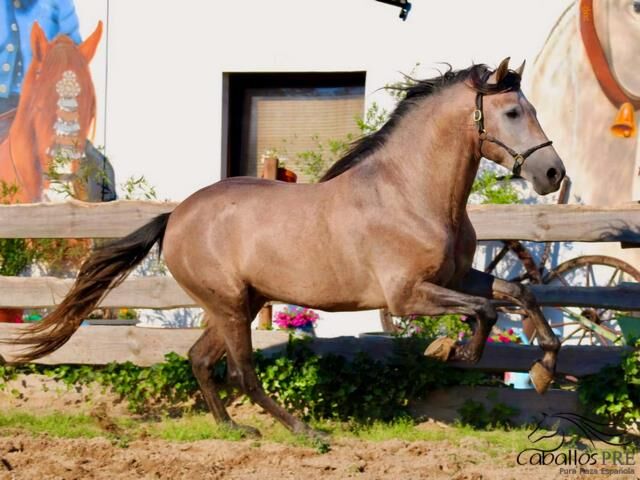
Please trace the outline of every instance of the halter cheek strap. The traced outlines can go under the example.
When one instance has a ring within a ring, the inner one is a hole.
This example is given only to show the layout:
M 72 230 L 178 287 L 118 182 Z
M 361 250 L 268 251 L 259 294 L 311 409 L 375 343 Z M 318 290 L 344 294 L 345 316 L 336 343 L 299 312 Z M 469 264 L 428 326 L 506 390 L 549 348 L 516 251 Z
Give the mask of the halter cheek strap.
M 520 154 L 495 137 L 487 133 L 484 126 L 483 101 L 483 93 L 477 93 L 476 100 L 476 109 L 473 118 L 477 126 L 480 140 L 480 153 L 482 153 L 482 145 L 484 141 L 486 141 L 497 144 L 508 152 L 514 160 L 514 165 L 512 170 L 513 176 L 520 176 L 521 170 L 526 159 L 532 154 L 538 150 L 546 147 L 552 145 L 553 142 L 549 140 L 540 144 L 530 148 Z

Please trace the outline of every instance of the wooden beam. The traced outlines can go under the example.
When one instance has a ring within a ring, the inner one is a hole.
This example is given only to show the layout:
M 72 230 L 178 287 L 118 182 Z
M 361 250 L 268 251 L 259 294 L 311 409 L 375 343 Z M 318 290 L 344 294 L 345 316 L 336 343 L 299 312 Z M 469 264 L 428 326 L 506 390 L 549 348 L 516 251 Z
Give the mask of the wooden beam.
M 622 357 L 631 348 L 618 347 L 572 346 L 568 345 L 562 347 L 559 353 L 556 374 L 561 375 L 571 375 L 580 377 L 597 373 L 606 366 L 620 364 Z M 537 346 L 509 344 L 487 344 L 481 360 L 475 365 L 452 362 L 451 366 L 488 372 L 502 372 L 506 371 L 523 372 L 528 372 L 534 362 L 542 357 L 542 350 Z
M 141 277 L 127 279 L 124 283 L 110 293 L 99 306 L 106 308 L 121 307 L 162 309 L 195 306 L 194 302 L 175 281 L 172 277 Z M 45 308 L 55 306 L 62 300 L 73 284 L 73 280 L 50 277 L 0 277 L 0 307 L 31 308 Z
M 566 306 L 610 308 L 626 311 L 640 310 L 640 284 L 630 283 L 615 287 L 559 287 L 543 285 L 531 286 L 541 306 Z M 171 277 L 140 277 L 127 279 L 124 283 L 110 293 L 100 305 L 106 308 L 123 307 L 165 309 L 183 307 L 198 306 Z M 58 304 L 72 286 L 74 280 L 49 277 L 0 277 L 0 307 L 15 308 L 46 308 Z
M 69 342 L 52 354 L 36 361 L 35 363 L 50 365 L 63 364 L 77 364 L 102 365 L 112 362 L 122 363 L 129 361 L 140 366 L 147 366 L 164 361 L 165 354 L 174 352 L 186 357 L 189 350 L 204 330 L 198 328 L 176 329 L 132 327 L 126 326 L 82 326 L 72 337 Z M 288 334 L 278 331 L 252 331 L 253 343 L 255 349 L 267 349 L 286 345 Z M 0 324 L 0 339 L 6 340 L 23 330 L 26 326 L 11 324 Z M 9 345 L 0 345 L 0 354 L 7 361 L 11 362 L 12 355 L 19 352 L 19 348 Z
M 277 176 L 279 161 L 277 157 L 274 156 L 270 157 L 263 158 L 263 167 L 262 178 L 272 180 L 276 180 Z M 265 330 L 269 330 L 272 328 L 273 308 L 271 304 L 267 304 L 261 309 L 258 316 L 258 329 Z M 270 218 L 270 213 L 272 213 L 272 207 L 269 205 L 262 205 L 262 215 L 265 222 L 269 222 Z
M 483 205 L 469 206 L 468 210 L 479 240 L 491 240 L 512 239 L 540 241 L 623 242 L 633 244 L 640 244 L 640 204 L 625 204 L 614 207 L 597 207 L 577 205 Z M 115 238 L 124 236 L 159 214 L 172 211 L 177 204 L 169 202 L 133 201 L 124 200 L 107 203 L 88 203 L 73 201 L 62 203 L 11 205 L 0 205 L 0 238 Z
M 640 203 L 607 207 L 599 207 L 579 205 L 480 205 L 468 207 L 469 216 L 475 228 L 478 240 L 512 240 L 551 241 L 610 242 L 640 243 Z
M 87 364 L 100 365 L 112 362 L 123 362 L 130 361 L 138 365 L 146 366 L 162 361 L 166 353 L 173 352 L 186 356 L 190 347 L 202 333 L 202 329 L 168 329 L 115 326 L 87 326 L 80 328 L 66 344 L 54 353 L 37 361 L 42 364 Z M 605 366 L 619 364 L 622 356 L 628 349 L 620 347 L 565 346 L 561 349 L 558 359 L 557 374 L 581 376 L 597 373 Z M 481 361 L 475 365 L 451 363 L 461 368 L 492 372 L 515 371 L 528 371 L 533 363 L 542 353 L 539 347 L 509 344 L 487 344 Z M 395 340 L 388 337 L 371 336 L 360 338 L 351 337 L 317 338 L 310 343 L 310 348 L 320 355 L 335 354 L 351 358 L 359 352 L 365 352 L 376 360 L 384 360 L 391 355 L 395 346 Z M 263 350 L 267 355 L 281 353 L 286 346 L 288 336 L 284 332 L 255 330 L 252 334 L 254 348 Z M 11 324 L 0 324 L 0 340 L 6 340 L 23 330 L 26 326 Z M 18 351 L 17 347 L 0 343 L 0 354 L 9 362 Z
M 640 284 L 634 283 L 626 283 L 615 287 L 561 287 L 549 285 L 531 285 L 531 289 L 534 294 L 542 306 L 564 306 L 605 308 L 628 311 L 640 310 Z
M 173 202 L 133 201 L 124 200 L 101 203 L 89 203 L 73 200 L 65 202 L 9 205 L 0 205 L 0 238 L 118 238 L 127 235 L 160 214 L 172 211 L 178 204 Z
M 443 422 L 452 422 L 462 419 L 460 412 L 466 402 L 470 400 L 482 403 L 488 412 L 498 404 L 512 407 L 514 411 L 513 415 L 509 418 L 511 425 L 530 425 L 534 417 L 541 419 L 543 413 L 549 416 L 571 413 L 578 414 L 586 414 L 584 406 L 579 402 L 577 391 L 557 390 L 551 389 L 543 395 L 538 395 L 534 389 L 524 389 L 500 388 L 484 386 L 455 386 L 426 393 L 424 399 L 414 401 L 408 406 L 412 416 L 421 419 L 428 418 Z M 549 427 L 553 424 L 559 426 L 576 427 L 570 421 L 552 417 L 545 426 Z

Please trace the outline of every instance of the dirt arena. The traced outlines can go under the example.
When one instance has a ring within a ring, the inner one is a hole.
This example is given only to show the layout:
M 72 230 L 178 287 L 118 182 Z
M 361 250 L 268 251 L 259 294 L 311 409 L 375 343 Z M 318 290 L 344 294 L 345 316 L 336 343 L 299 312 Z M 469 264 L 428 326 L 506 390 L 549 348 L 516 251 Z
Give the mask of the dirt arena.
M 116 402 L 112 396 L 98 390 L 63 390 L 50 379 L 31 377 L 13 382 L 0 394 L 0 410 L 26 412 L 32 415 L 49 412 L 86 413 L 95 417 L 98 404 L 105 437 L 91 438 L 58 438 L 45 434 L 32 434 L 17 428 L 0 428 L 0 479 L 32 480 L 37 479 L 196 479 L 337 479 L 350 478 L 373 479 L 451 479 L 457 480 L 506 479 L 608 478 L 604 475 L 561 474 L 560 467 L 516 466 L 517 451 L 494 448 L 485 440 L 469 436 L 453 441 L 415 441 L 393 440 L 369 441 L 347 438 L 332 438 L 330 451 L 323 453 L 314 448 L 266 439 L 247 439 L 238 441 L 206 440 L 187 442 L 167 441 L 138 435 L 125 443 L 114 441 L 108 419 L 128 415 L 123 405 Z M 232 413 L 237 418 L 257 414 L 267 423 L 269 417 L 252 406 L 236 408 Z M 456 428 L 437 422 L 425 422 L 416 428 L 436 430 Z M 635 455 L 636 471 L 633 475 L 613 477 L 634 479 L 640 476 L 640 455 Z

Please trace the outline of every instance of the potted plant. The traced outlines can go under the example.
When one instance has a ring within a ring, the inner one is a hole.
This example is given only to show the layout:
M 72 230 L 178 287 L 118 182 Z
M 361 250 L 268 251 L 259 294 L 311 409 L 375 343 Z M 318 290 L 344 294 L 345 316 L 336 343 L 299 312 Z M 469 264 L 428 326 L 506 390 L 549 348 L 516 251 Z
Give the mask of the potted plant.
M 319 316 L 316 312 L 308 308 L 290 305 L 286 305 L 284 309 L 276 313 L 274 322 L 280 329 L 285 330 L 297 337 L 315 337 L 315 330 L 314 328 Z
M 487 342 L 490 343 L 501 343 L 528 344 L 528 340 L 521 329 L 514 330 L 513 327 L 503 331 L 494 326 L 492 335 L 488 337 Z M 529 374 L 525 372 L 504 372 L 504 380 L 505 384 L 513 386 L 516 389 L 529 389 L 533 388 L 530 379 Z

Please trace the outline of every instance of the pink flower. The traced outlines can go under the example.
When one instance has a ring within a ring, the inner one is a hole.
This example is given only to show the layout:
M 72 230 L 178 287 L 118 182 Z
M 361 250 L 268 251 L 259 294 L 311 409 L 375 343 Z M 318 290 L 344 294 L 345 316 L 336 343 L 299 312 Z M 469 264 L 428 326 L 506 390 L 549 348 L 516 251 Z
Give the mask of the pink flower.
M 277 313 L 274 322 L 282 329 L 291 329 L 300 328 L 308 326 L 313 326 L 319 317 L 317 313 L 310 309 L 301 307 L 295 307 L 287 306 L 285 309 Z

